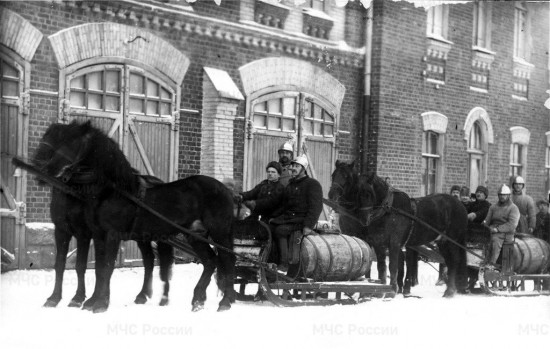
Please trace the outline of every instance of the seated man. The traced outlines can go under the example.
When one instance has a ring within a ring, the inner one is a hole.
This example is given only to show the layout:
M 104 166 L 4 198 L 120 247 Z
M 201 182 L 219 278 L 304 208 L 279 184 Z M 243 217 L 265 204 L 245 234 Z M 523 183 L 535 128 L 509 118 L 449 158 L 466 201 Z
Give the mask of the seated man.
M 251 215 L 247 218 L 257 220 L 261 215 L 261 220 L 267 223 L 272 218 L 272 214 L 280 204 L 284 189 L 284 187 L 279 179 L 282 171 L 282 167 L 277 161 L 271 161 L 266 167 L 267 179 L 261 182 L 251 190 L 239 194 L 245 205 L 251 210 Z
M 491 250 L 489 258 L 487 260 L 490 266 L 494 266 L 498 258 L 504 242 L 513 242 L 516 228 L 518 224 L 520 215 L 518 207 L 510 200 L 511 191 L 509 187 L 503 184 L 498 191 L 498 202 L 490 207 L 487 215 L 483 223 L 489 227 L 491 234 Z
M 540 200 L 536 203 L 539 210 L 536 216 L 536 224 L 534 232 L 535 237 L 539 238 L 546 241 L 550 243 L 550 214 L 548 210 L 549 208 L 549 202 L 545 200 Z
M 306 156 L 302 155 L 291 161 L 291 168 L 294 173 L 294 177 L 290 180 L 284 192 L 282 203 L 282 213 L 277 217 L 270 220 L 271 228 L 279 250 L 280 264 L 283 269 L 288 268 L 288 238 L 290 234 L 300 229 L 305 236 L 313 233 L 313 229 L 317 222 L 322 210 L 322 187 L 318 181 L 308 176 L 306 170 L 308 166 L 308 162 Z
M 467 208 L 469 225 L 474 224 L 482 224 L 486 217 L 489 209 L 491 205 L 487 200 L 488 194 L 488 189 L 483 186 L 478 186 L 475 193 L 476 200 L 469 203 L 466 207 Z

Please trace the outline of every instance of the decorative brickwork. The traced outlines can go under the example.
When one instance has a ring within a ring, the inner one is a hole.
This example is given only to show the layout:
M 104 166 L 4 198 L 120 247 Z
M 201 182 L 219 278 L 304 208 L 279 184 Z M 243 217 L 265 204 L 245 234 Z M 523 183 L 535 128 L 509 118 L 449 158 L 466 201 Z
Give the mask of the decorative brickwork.
M 24 60 L 28 61 L 32 60 L 36 50 L 43 37 L 43 34 L 29 22 L 15 12 L 0 7 L 0 43 L 11 49 L 20 55 Z
M 298 90 L 315 92 L 317 94 L 327 99 L 338 110 L 340 109 L 346 89 L 343 84 L 329 74 L 317 67 L 306 62 L 294 59 L 281 57 L 274 57 L 258 60 L 250 63 L 240 68 L 239 69 L 245 93 L 247 96 L 253 93 L 275 86 L 284 86 L 288 85 L 295 86 Z
M 59 32 L 49 37 L 60 68 L 64 68 L 78 62 L 97 57 L 122 57 L 143 63 L 155 68 L 180 85 L 182 82 L 189 65 L 189 59 L 172 45 L 150 33 L 136 28 L 114 23 L 91 23 L 70 28 Z

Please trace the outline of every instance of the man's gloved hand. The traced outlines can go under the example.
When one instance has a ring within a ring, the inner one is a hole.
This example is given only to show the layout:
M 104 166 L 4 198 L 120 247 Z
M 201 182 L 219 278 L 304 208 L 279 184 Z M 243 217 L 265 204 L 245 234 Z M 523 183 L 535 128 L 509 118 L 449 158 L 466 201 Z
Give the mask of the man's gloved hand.
M 529 228 L 528 231 L 529 234 L 533 234 L 534 230 L 534 228 Z
M 239 203 L 241 203 L 243 199 L 242 195 L 240 194 L 233 194 L 233 198 L 234 202 Z
M 473 221 L 476 217 L 476 214 L 472 212 L 473 213 L 469 213 L 468 216 L 467 215 L 469 221 Z
M 312 229 L 308 227 L 304 227 L 303 230 L 303 235 L 306 236 L 311 235 L 316 233 L 312 230 Z
M 243 204 L 249 208 L 249 209 L 253 211 L 254 210 L 256 206 L 256 202 L 253 200 L 247 200 L 246 202 L 245 200 Z

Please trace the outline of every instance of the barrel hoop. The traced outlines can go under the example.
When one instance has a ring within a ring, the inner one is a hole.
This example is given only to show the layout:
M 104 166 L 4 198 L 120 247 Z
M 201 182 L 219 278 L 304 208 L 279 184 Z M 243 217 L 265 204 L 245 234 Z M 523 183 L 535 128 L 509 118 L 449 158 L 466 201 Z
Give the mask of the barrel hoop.
M 344 237 L 344 235 L 339 235 L 343 238 L 347 245 L 348 245 L 351 256 L 351 260 L 350 271 L 348 274 L 350 276 L 352 270 L 355 265 L 355 260 L 353 250 L 351 245 L 347 238 Z M 359 249 L 362 255 L 362 251 L 359 245 Z M 351 237 L 350 238 L 351 240 Z
M 545 251 L 544 247 L 547 247 L 541 242 L 546 242 L 543 240 L 541 240 L 537 238 L 535 240 L 538 245 L 540 249 L 540 251 L 543 251 L 543 258 L 544 257 L 542 261 L 541 262 L 541 270 L 537 271 L 541 273 L 542 273 L 546 270 L 543 269 L 546 269 L 548 260 L 548 254 L 544 252 Z
M 329 255 L 329 264 L 327 270 L 327 272 L 331 270 L 332 268 L 333 260 L 333 256 L 334 258 L 330 245 L 324 237 L 320 234 L 319 236 L 323 242 L 324 242 L 328 249 Z M 324 274 L 323 279 L 325 279 L 327 275 L 325 275 Z
M 522 257 L 521 264 L 523 264 L 526 259 L 525 259 L 527 254 L 529 258 L 528 261 L 531 262 L 532 262 L 533 258 L 533 254 L 531 249 L 528 243 L 524 241 L 524 244 L 526 248 L 526 253 L 522 253 Z M 527 268 L 531 267 L 529 266 L 531 265 L 527 265 Z

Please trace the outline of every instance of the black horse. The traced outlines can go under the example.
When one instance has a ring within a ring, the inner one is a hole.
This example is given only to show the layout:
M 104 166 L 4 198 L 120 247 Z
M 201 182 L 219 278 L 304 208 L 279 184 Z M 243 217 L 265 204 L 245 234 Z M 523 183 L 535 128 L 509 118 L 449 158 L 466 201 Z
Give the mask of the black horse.
M 397 291 L 397 276 L 400 251 L 403 246 L 417 246 L 436 241 L 440 252 L 448 266 L 448 282 L 444 296 L 449 297 L 453 296 L 457 290 L 456 281 L 460 283 L 460 291 L 465 290 L 466 260 L 465 250 L 451 242 L 407 215 L 415 216 L 420 222 L 427 222 L 435 229 L 441 232 L 459 244 L 464 245 L 467 226 L 467 214 L 465 208 L 459 201 L 447 194 L 436 194 L 412 200 L 407 194 L 391 187 L 381 178 L 374 174 L 360 175 L 353 165 L 337 161 L 329 194 L 330 199 L 349 209 L 362 222 L 368 227 L 365 238 L 368 243 L 372 244 L 377 255 L 379 276 L 384 283 L 386 273 L 384 248 L 389 247 L 390 284 Z M 413 282 L 414 268 L 407 268 L 407 275 L 405 279 L 405 288 L 409 288 Z M 417 259 L 413 257 L 407 262 L 411 264 Z
M 83 200 L 53 187 L 50 208 L 50 217 L 55 226 L 54 235 L 56 247 L 55 272 L 55 283 L 53 292 L 43 306 L 48 307 L 56 307 L 62 298 L 62 285 L 68 251 L 71 238 L 75 237 L 77 244 L 76 263 L 75 267 L 78 281 L 76 293 L 69 303 L 69 307 L 81 307 L 86 298 L 85 277 L 89 249 L 95 225 L 93 215 L 93 200 Z M 149 242 L 137 242 L 142 254 L 145 272 L 143 285 L 141 290 L 135 298 L 135 304 L 145 304 L 152 294 L 152 273 L 154 266 L 154 252 Z M 51 173 L 54 168 L 50 166 L 50 159 L 59 156 L 63 156 L 63 152 L 56 152 L 50 144 L 42 141 L 33 159 L 33 163 L 44 173 Z M 75 193 L 84 194 L 94 194 L 85 192 L 90 177 L 86 174 L 79 176 L 74 176 L 70 179 L 65 178 L 65 182 Z M 48 128 L 46 139 L 54 145 L 63 142 L 64 132 L 61 131 L 75 126 L 66 126 L 62 128 L 56 126 Z M 169 251 L 165 252 L 168 246 L 160 245 L 159 252 L 161 269 L 166 269 L 165 265 L 171 261 L 167 258 Z M 151 183 L 161 183 L 161 181 L 150 176 L 141 176 Z M 163 297 L 161 305 L 167 304 L 167 292 Z M 40 185 L 46 184 L 42 180 L 38 179 Z
M 161 277 L 165 283 L 165 294 L 168 290 L 173 256 L 172 249 L 161 252 L 161 246 L 168 246 L 168 239 L 180 233 L 179 229 L 134 203 L 129 197 L 136 198 L 172 222 L 194 232 L 197 237 L 188 237 L 191 246 L 203 264 L 204 270 L 195 288 L 192 303 L 194 311 L 202 309 L 206 298 L 206 290 L 216 266 L 220 275 L 220 287 L 224 293 L 218 310 L 228 310 L 234 301 L 233 286 L 235 271 L 235 256 L 223 249 L 218 249 L 218 256 L 209 245 L 207 238 L 231 251 L 233 241 L 231 227 L 233 215 L 233 201 L 231 193 L 223 184 L 212 178 L 204 176 L 195 176 L 169 183 L 160 184 L 146 190 L 140 185 L 141 181 L 116 143 L 101 131 L 91 126 L 89 122 L 82 124 L 75 122 L 68 125 L 55 124 L 49 127 L 40 144 L 37 159 L 46 173 L 59 178 L 71 177 L 72 173 L 89 172 L 94 179 L 92 183 L 83 184 L 92 218 L 92 232 L 96 253 L 96 284 L 93 296 L 84 303 L 85 308 L 98 312 L 108 309 L 110 290 L 110 279 L 121 240 L 135 240 L 139 244 L 157 241 L 160 256 L 167 255 L 166 269 L 161 267 Z

